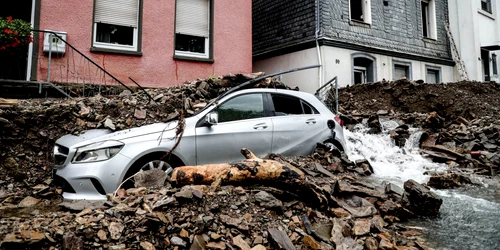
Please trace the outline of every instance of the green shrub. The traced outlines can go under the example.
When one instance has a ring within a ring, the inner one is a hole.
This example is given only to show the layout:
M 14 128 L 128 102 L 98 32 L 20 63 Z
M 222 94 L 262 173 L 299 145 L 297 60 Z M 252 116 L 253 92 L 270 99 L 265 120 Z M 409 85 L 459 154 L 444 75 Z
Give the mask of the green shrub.
M 13 19 L 10 16 L 5 18 L 0 17 L 0 51 L 13 51 L 18 49 L 32 42 L 33 40 L 31 33 L 30 23 L 20 19 Z

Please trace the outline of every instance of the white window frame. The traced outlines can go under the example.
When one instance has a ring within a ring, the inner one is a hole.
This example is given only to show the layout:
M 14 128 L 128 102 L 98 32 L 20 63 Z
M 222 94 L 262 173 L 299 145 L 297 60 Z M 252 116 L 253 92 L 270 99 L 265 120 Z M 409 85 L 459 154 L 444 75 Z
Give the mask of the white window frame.
M 355 83 L 353 84 L 362 84 L 367 82 L 367 69 L 368 71 L 367 67 L 358 66 L 354 66 L 353 72 L 355 76 L 355 73 L 361 73 L 362 77 L 362 82 L 358 83 L 353 82 Z M 354 82 L 354 79 L 353 80 Z
M 210 48 L 210 36 L 212 36 L 211 31 L 212 33 L 211 27 L 210 29 L 211 23 L 211 15 L 213 14 L 211 10 L 211 1 L 214 1 L 212 0 L 207 0 L 207 6 L 208 16 L 207 25 L 208 33 L 208 37 L 205 37 L 205 53 L 199 53 L 186 51 L 174 50 L 175 56 L 189 57 L 196 58 L 209 59 L 210 57 L 210 50 L 213 48 Z M 174 36 L 177 35 L 177 30 L 174 31 Z M 174 41 L 174 48 L 175 48 L 177 41 Z M 177 16 L 176 14 L 175 21 L 176 23 L 177 21 Z M 181 0 L 176 0 L 176 5 L 178 1 L 183 1 Z M 176 8 L 176 13 L 177 11 L 177 6 Z
M 400 80 L 398 79 L 394 79 L 394 73 L 396 69 L 396 67 L 404 67 L 406 70 L 406 77 L 408 80 L 412 80 L 412 63 L 410 62 L 395 60 L 393 60 L 393 66 L 392 71 L 393 69 L 392 79 L 395 80 Z
M 355 19 L 351 19 L 351 0 L 349 0 L 349 19 L 352 21 L 356 22 L 360 22 L 368 24 L 372 24 L 371 2 L 371 0 L 360 0 L 362 1 L 362 5 L 361 7 L 363 15 L 363 21 L 362 21 Z
M 134 51 L 134 52 L 138 51 L 139 35 L 139 26 L 141 25 L 140 21 L 141 9 L 141 0 L 137 0 L 138 7 L 137 8 L 138 13 L 137 14 L 137 24 L 135 28 L 134 26 L 133 39 L 133 46 L 120 44 L 115 44 L 100 42 L 97 41 L 97 25 L 98 23 L 93 20 L 93 37 L 92 46 L 95 48 L 109 49 L 113 50 L 128 51 Z M 95 7 L 94 5 L 93 14 L 94 16 L 95 14 Z M 99 0 L 94 0 L 97 1 Z
M 429 71 L 434 71 L 434 72 L 436 76 L 436 83 L 441 83 L 442 81 L 442 72 L 441 67 L 432 66 L 428 65 L 426 65 L 425 75 L 426 79 L 426 82 L 429 83 L 428 74 Z
M 437 38 L 437 32 L 436 15 L 435 0 L 422 0 L 420 1 L 421 7 L 421 13 L 424 12 L 422 2 L 423 2 L 427 3 L 428 7 L 426 11 L 427 21 L 427 36 L 424 36 L 424 38 L 427 38 L 436 40 Z M 424 28 L 423 21 L 424 21 L 422 17 L 422 29 Z M 422 30 L 422 34 L 424 34 L 424 30 Z

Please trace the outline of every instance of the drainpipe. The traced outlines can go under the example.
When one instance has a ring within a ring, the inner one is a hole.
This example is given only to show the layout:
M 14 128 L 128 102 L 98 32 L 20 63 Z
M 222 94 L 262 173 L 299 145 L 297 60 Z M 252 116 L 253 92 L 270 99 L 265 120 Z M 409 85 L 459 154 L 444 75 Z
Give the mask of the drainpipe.
M 320 66 L 318 69 L 318 89 L 319 87 L 320 89 L 323 84 L 323 74 L 322 57 L 320 48 L 319 43 L 320 22 L 320 6 L 319 8 L 320 1 L 318 0 L 316 0 L 316 10 L 317 14 L 316 21 L 316 26 L 315 37 L 316 45 L 318 60 L 318 65 Z

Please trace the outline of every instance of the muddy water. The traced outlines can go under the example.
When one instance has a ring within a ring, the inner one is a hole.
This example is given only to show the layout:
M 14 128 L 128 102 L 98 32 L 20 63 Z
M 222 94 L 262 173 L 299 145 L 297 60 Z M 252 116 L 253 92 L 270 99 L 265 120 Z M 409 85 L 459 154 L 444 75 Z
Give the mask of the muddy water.
M 444 200 L 438 217 L 428 218 L 423 217 L 412 220 L 408 224 L 424 228 L 424 233 L 431 246 L 437 249 L 500 249 L 500 188 L 498 181 L 478 178 L 479 186 L 470 186 L 453 190 L 434 190 Z M 400 148 L 394 145 L 388 133 L 392 129 L 399 125 L 393 121 L 382 121 L 383 134 L 379 135 L 366 134 L 367 128 L 358 124 L 354 131 L 344 131 L 348 145 L 346 150 L 351 160 L 364 158 L 368 159 L 374 168 L 375 174 L 371 178 L 377 182 L 388 181 L 402 186 L 405 180 L 413 179 L 421 183 L 428 182 L 428 176 L 423 173 L 426 171 L 445 170 L 447 165 L 434 163 L 418 154 L 418 140 L 421 134 L 417 129 L 410 129 L 411 135 L 404 148 Z

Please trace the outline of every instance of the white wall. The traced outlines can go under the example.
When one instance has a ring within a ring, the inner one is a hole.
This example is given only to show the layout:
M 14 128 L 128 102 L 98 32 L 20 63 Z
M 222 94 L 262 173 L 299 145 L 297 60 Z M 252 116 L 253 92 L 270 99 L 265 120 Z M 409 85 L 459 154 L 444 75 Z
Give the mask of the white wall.
M 319 64 L 317 53 L 315 48 L 305 50 L 296 52 L 267 59 L 259 61 L 253 62 L 253 72 L 264 72 L 268 74 L 289 70 L 291 69 Z M 318 79 L 319 75 L 318 69 L 310 69 L 282 75 L 282 81 L 290 86 L 299 86 L 300 90 L 313 93 L 319 88 L 319 83 Z
M 323 80 L 323 84 L 337 75 L 340 86 L 352 85 L 351 56 L 354 53 L 361 53 L 356 51 L 327 46 L 322 46 L 321 51 L 323 62 Z M 425 79 L 426 75 L 426 66 L 441 67 L 441 78 L 442 82 L 453 82 L 455 79 L 455 71 L 453 67 L 412 60 L 404 59 L 382 55 L 374 54 L 367 54 L 376 58 L 376 80 L 379 81 L 383 79 L 392 80 L 393 60 L 411 63 L 412 80 Z M 255 72 L 262 71 L 268 73 L 273 73 L 299 67 L 313 65 L 318 63 L 316 48 L 305 50 L 271 58 L 254 62 L 253 69 Z M 302 90 L 313 94 L 319 86 L 318 81 L 318 71 L 314 69 L 283 75 L 282 81 L 289 86 L 298 86 Z

